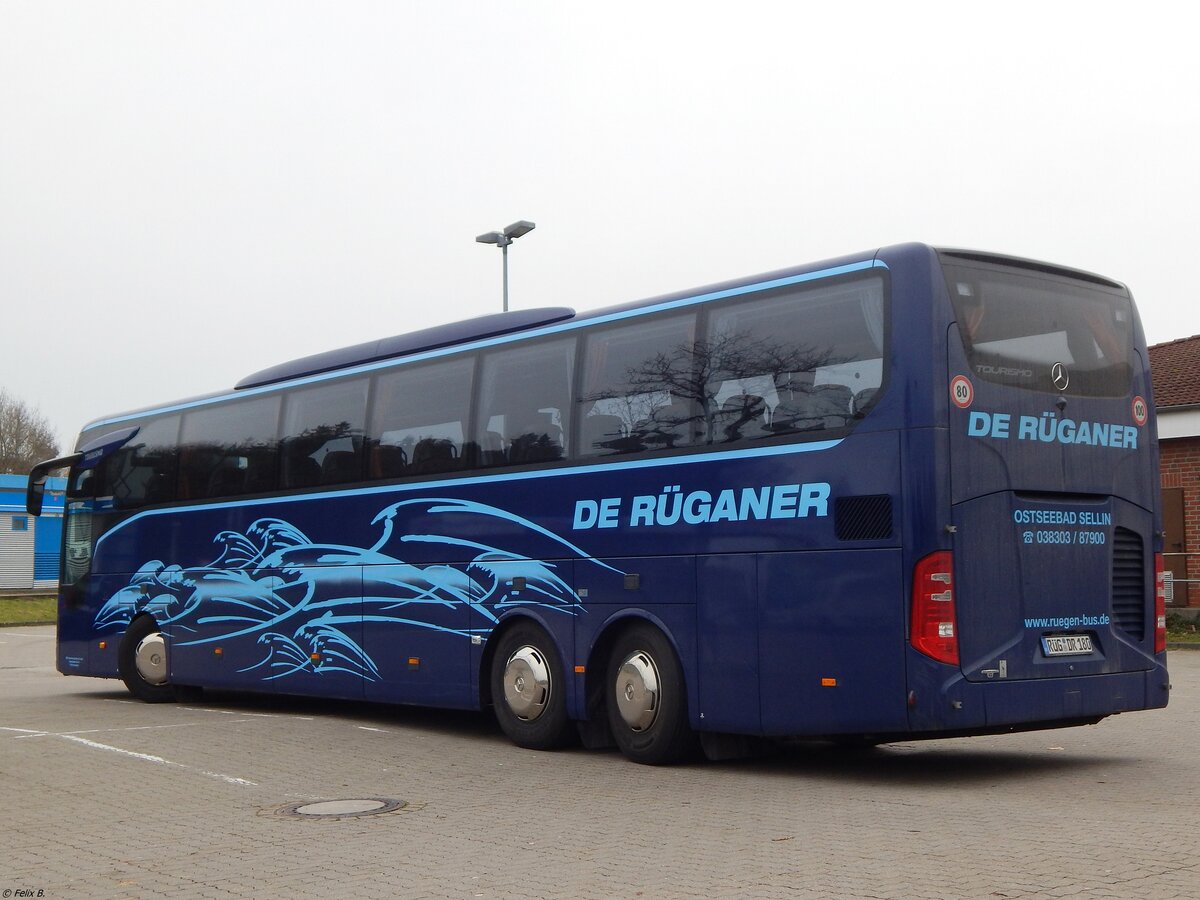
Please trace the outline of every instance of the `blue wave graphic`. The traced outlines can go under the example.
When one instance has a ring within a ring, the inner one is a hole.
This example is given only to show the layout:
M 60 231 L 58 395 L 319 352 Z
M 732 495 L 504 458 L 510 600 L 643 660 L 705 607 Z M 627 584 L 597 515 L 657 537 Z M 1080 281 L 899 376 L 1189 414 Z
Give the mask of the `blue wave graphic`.
M 136 615 L 149 612 L 177 646 L 195 646 L 214 642 L 249 641 L 262 650 L 261 660 L 240 671 L 256 672 L 265 682 L 299 674 L 349 674 L 374 682 L 381 678 L 377 664 L 350 634 L 363 623 L 391 623 L 433 629 L 467 638 L 488 633 L 507 609 L 524 606 L 572 616 L 585 612 L 579 597 L 548 562 L 459 536 L 518 530 L 521 545 L 542 550 L 545 557 L 581 560 L 620 573 L 535 523 L 498 508 L 459 499 L 423 498 L 398 502 L 379 511 L 370 524 L 380 527 L 380 538 L 369 548 L 313 542 L 296 526 L 277 518 L 258 519 L 245 532 L 223 531 L 213 539 L 220 548 L 212 564 L 186 569 L 154 559 L 143 564 L 127 585 L 108 598 L 95 617 L 95 628 L 124 631 Z M 414 542 L 451 547 L 466 565 L 407 564 L 397 551 Z M 465 607 L 470 612 L 466 628 L 450 628 L 435 621 L 439 612 Z M 401 533 L 400 521 L 424 521 L 440 527 L 421 533 Z M 514 579 L 524 579 L 523 589 L 513 589 Z

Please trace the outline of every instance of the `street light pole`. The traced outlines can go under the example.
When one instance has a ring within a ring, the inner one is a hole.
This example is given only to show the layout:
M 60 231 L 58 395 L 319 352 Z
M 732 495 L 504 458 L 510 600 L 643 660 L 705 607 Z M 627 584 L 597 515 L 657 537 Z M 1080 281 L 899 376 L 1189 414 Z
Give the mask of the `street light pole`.
M 511 239 L 501 245 L 503 265 L 503 272 L 502 276 L 503 284 L 503 311 L 507 312 L 509 308 L 508 277 L 508 259 L 507 261 L 508 246 L 511 242 Z
M 495 231 L 477 236 L 476 241 L 481 243 L 496 244 L 502 250 L 503 262 L 503 311 L 508 312 L 508 263 L 507 258 L 508 246 L 516 239 L 535 229 L 535 223 L 525 220 L 520 220 L 509 225 L 502 231 Z

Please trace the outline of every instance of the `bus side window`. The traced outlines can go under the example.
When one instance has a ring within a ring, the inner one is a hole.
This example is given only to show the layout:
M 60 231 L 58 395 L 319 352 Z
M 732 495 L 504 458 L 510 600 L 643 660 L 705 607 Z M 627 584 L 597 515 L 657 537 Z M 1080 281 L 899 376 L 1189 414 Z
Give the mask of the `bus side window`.
M 354 482 L 362 479 L 364 454 L 363 437 L 365 426 L 368 379 L 359 378 L 323 384 L 290 392 L 285 397 L 280 446 L 281 472 L 281 488 L 290 489 Z
M 688 313 L 591 330 L 586 339 L 582 390 L 576 408 L 581 427 L 577 457 L 610 455 L 686 446 L 695 443 L 701 419 L 698 409 L 696 370 L 695 315 Z
M 777 435 L 845 429 L 874 399 L 883 379 L 884 318 L 882 281 L 872 279 L 843 284 L 801 289 L 784 288 L 767 297 L 729 302 L 711 312 L 706 340 L 708 381 L 705 392 L 707 443 L 752 441 Z
M 278 443 L 276 435 L 281 397 L 275 395 L 252 399 L 234 404 L 197 408 L 184 413 L 180 445 L 179 482 L 178 495 L 181 500 L 205 500 L 256 492 L 274 490 L 278 482 Z
M 96 495 L 108 497 L 113 509 L 135 509 L 150 504 L 169 502 L 175 500 L 175 482 L 178 459 L 177 442 L 180 420 L 178 415 L 140 422 L 137 434 L 125 445 L 106 458 L 97 468 Z
M 478 432 L 481 454 L 489 453 L 487 465 L 520 465 L 555 461 L 563 458 L 567 452 L 568 412 L 571 397 L 575 339 L 571 337 L 524 346 L 498 349 L 484 357 L 481 377 L 483 386 Z M 495 452 L 497 442 L 502 452 Z
M 392 479 L 450 472 L 477 465 L 477 454 L 465 439 L 474 368 L 473 358 L 460 358 L 422 365 L 406 366 L 377 376 L 367 442 L 368 476 L 373 479 Z

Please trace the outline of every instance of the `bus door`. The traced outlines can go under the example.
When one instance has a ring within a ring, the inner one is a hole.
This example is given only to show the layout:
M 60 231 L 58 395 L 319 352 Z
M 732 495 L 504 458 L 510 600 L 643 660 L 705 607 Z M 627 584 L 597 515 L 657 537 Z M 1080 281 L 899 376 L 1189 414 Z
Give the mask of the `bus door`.
M 91 654 L 102 642 L 93 640 L 95 619 L 100 610 L 92 585 L 106 581 L 114 584 L 113 590 L 120 589 L 116 579 L 93 575 L 93 558 L 96 541 L 112 510 L 111 497 L 98 497 L 98 467 L 139 432 L 137 427 L 114 431 L 88 443 L 80 451 L 65 457 L 39 463 L 30 474 L 26 509 L 33 515 L 40 515 L 46 475 L 55 469 L 68 468 L 57 612 L 58 652 L 57 669 L 65 674 L 88 674 L 111 676 L 116 674 L 116 652 Z
M 1155 477 L 1148 372 L 1136 347 L 1141 333 L 1127 291 L 1114 283 L 943 254 L 947 284 L 956 319 L 948 331 L 949 436 L 953 542 L 952 573 L 930 573 L 930 579 L 952 577 L 960 668 L 971 682 L 1042 679 L 1151 669 L 1155 661 Z M 1143 706 L 1143 697 L 1126 698 L 1132 707 Z M 1087 714 L 1082 706 L 1061 715 Z

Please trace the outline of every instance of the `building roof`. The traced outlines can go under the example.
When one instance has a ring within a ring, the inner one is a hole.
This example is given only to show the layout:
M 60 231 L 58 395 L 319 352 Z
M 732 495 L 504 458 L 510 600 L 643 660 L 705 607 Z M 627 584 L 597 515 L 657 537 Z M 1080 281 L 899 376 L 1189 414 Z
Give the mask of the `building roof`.
M 1200 405 L 1200 334 L 1148 347 L 1155 401 L 1156 408 Z

